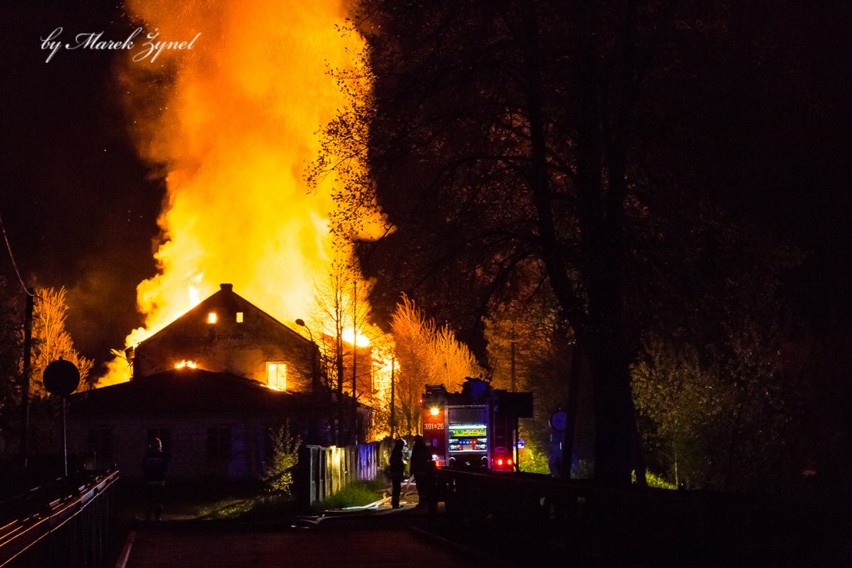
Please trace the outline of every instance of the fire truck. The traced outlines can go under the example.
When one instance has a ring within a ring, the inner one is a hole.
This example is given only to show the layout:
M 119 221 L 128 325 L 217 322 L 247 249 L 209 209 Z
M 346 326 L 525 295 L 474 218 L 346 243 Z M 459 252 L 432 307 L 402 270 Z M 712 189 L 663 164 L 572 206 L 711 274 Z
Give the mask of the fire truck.
M 422 429 L 424 440 L 432 449 L 432 457 L 436 467 L 475 469 L 498 471 L 515 471 L 517 464 L 518 417 L 532 417 L 532 392 L 510 392 L 493 388 L 484 380 L 466 377 L 461 392 L 449 393 L 443 385 L 427 385 L 422 400 Z

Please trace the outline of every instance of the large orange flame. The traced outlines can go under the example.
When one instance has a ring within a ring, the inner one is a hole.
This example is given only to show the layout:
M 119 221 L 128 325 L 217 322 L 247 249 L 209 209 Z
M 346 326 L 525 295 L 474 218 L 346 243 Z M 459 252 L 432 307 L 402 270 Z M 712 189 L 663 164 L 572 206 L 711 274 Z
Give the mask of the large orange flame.
M 232 282 L 238 292 L 284 322 L 301 317 L 313 306 L 314 276 L 325 273 L 331 252 L 327 220 L 333 204 L 328 187 L 308 193 L 302 178 L 305 165 L 313 159 L 318 148 L 316 133 L 344 101 L 327 69 L 351 66 L 362 47 L 358 38 L 340 33 L 336 27 L 345 19 L 345 6 L 338 0 L 250 0 L 235 2 L 128 0 L 130 12 L 142 21 L 146 34 L 157 30 L 161 41 L 191 40 L 200 33 L 191 50 L 162 52 L 155 61 L 134 61 L 129 53 L 120 80 L 131 111 L 140 154 L 151 163 L 166 167 L 167 197 L 159 222 L 164 237 L 155 254 L 160 273 L 138 285 L 138 307 L 145 316 L 145 327 L 132 331 L 127 344 L 134 345 L 170 322 L 217 289 L 219 282 Z M 105 384 L 130 377 L 125 364 L 113 363 Z

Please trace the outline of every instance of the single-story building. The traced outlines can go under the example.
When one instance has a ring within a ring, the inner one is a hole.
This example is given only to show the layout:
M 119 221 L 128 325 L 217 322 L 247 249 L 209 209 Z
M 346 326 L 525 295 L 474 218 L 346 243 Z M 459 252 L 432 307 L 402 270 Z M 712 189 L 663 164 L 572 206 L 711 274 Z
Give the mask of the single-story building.
M 161 439 L 170 462 L 169 475 L 183 477 L 209 476 L 236 479 L 255 479 L 263 475 L 271 454 L 270 432 L 286 426 L 306 444 L 331 445 L 335 420 L 346 419 L 342 410 L 355 408 L 353 399 L 345 394 L 342 409 L 336 403 L 338 394 L 329 390 L 322 380 L 318 346 L 235 293 L 231 284 L 222 284 L 219 290 L 132 350 L 133 378 L 128 382 L 79 393 L 69 398 L 69 451 L 99 467 L 115 463 L 128 477 L 141 476 L 140 463 L 149 442 L 156 436 Z M 358 424 L 369 424 L 372 410 L 360 403 L 357 407 Z
M 170 463 L 168 475 L 180 477 L 225 477 L 233 479 L 256 479 L 263 475 L 271 455 L 270 433 L 276 428 L 287 427 L 291 434 L 305 441 L 316 443 L 318 435 L 328 437 L 329 409 L 327 396 L 320 394 L 283 392 L 266 387 L 252 380 L 230 374 L 189 368 L 181 368 L 74 395 L 70 398 L 68 426 L 70 453 L 83 457 L 98 468 L 115 463 L 126 477 L 141 476 L 140 464 L 148 444 L 155 437 L 161 438 Z

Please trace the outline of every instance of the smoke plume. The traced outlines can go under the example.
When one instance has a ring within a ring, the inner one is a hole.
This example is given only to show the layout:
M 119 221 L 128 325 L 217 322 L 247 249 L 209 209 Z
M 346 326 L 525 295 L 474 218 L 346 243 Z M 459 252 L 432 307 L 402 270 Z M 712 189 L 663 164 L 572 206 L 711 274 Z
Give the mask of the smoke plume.
M 331 252 L 327 222 L 333 203 L 327 187 L 308 192 L 303 181 L 304 168 L 318 150 L 317 131 L 344 101 L 327 69 L 347 67 L 361 50 L 358 40 L 337 30 L 346 16 L 344 3 L 332 0 L 254 0 L 231 2 L 129 0 L 128 7 L 148 35 L 158 34 L 154 41 L 193 41 L 191 50 L 165 49 L 156 56 L 138 60 L 138 49 L 127 55 L 119 80 L 140 154 L 167 183 L 167 197 L 158 221 L 163 235 L 154 252 L 160 272 L 138 286 L 138 307 L 145 317 L 145 328 L 133 331 L 127 341 L 131 346 L 161 328 L 217 289 L 220 282 L 234 283 L 234 290 L 285 322 L 304 316 L 313 304 L 314 275 L 325 273 Z M 119 381 L 115 364 L 107 382 Z

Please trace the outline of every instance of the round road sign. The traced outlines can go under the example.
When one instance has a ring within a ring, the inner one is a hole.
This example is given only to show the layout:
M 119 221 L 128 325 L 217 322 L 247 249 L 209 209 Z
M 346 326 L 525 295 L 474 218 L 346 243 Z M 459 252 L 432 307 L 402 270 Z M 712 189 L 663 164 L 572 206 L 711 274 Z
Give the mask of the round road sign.
M 75 365 L 69 361 L 61 359 L 48 364 L 43 373 L 43 381 L 46 388 L 51 394 L 66 397 L 75 391 L 79 384 L 80 378 L 79 371 Z

